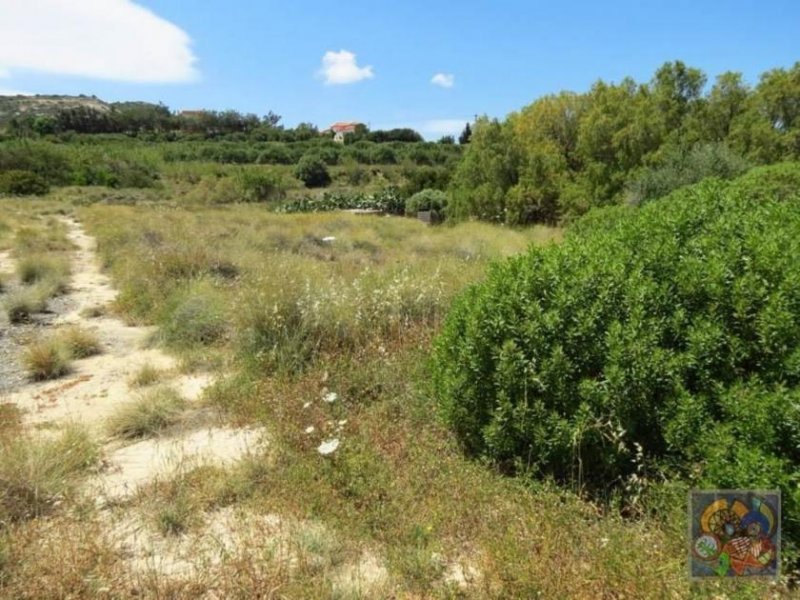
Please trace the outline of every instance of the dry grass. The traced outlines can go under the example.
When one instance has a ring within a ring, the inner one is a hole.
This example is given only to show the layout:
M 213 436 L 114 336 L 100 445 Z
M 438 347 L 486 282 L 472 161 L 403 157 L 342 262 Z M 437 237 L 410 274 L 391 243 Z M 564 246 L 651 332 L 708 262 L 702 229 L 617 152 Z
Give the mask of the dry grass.
M 47 300 L 51 294 L 49 289 L 41 285 L 37 285 L 16 290 L 8 294 L 3 300 L 3 308 L 7 314 L 9 321 L 14 324 L 23 323 L 29 321 L 34 314 L 41 312 L 46 308 Z
M 65 226 L 57 219 L 51 216 L 42 219 L 38 216 L 43 212 L 52 212 L 56 210 L 51 202 L 34 201 L 26 204 L 8 200 L 3 200 L 4 218 L 0 247 L 10 247 L 17 260 L 16 275 L 23 287 L 9 293 L 3 301 L 3 308 L 12 323 L 23 323 L 30 320 L 33 315 L 45 310 L 48 299 L 67 290 L 69 278 L 69 252 L 73 247 L 67 238 Z
M 138 388 L 151 386 L 161 381 L 165 376 L 165 371 L 161 369 L 157 368 L 150 364 L 145 364 L 138 369 L 131 377 L 129 381 L 129 386 Z
M 36 517 L 50 510 L 63 501 L 74 489 L 79 476 L 95 465 L 99 457 L 98 448 L 84 429 L 76 425 L 69 425 L 54 439 L 33 437 L 16 430 L 13 435 L 8 432 L 0 436 L 0 524 Z
M 58 378 L 72 371 L 71 360 L 80 359 L 97 354 L 102 350 L 96 334 L 76 326 L 68 326 L 60 329 L 48 337 L 39 337 L 25 347 L 22 357 L 23 364 L 31 378 L 38 381 Z
M 99 338 L 96 333 L 85 329 L 75 325 L 71 325 L 62 328 L 57 332 L 55 338 L 57 343 L 63 346 L 66 350 L 71 359 L 80 359 L 99 354 L 102 350 Z
M 68 258 L 61 256 L 35 255 L 29 255 L 19 260 L 17 264 L 17 276 L 21 282 L 28 285 L 48 280 L 52 282 L 55 289 L 62 292 L 66 289 L 66 282 L 70 271 Z
M 58 378 L 67 374 L 71 371 L 70 355 L 68 350 L 59 340 L 53 338 L 49 339 L 41 339 L 34 341 L 26 346 L 23 352 L 22 359 L 23 364 L 30 377 L 34 380 L 38 381 Z
M 108 311 L 107 307 L 103 305 L 96 305 L 83 309 L 81 312 L 81 316 L 88 319 L 93 319 L 103 317 L 107 315 Z
M 158 387 L 147 392 L 122 406 L 108 419 L 107 430 L 110 435 L 127 439 L 146 437 L 157 435 L 170 426 L 177 423 L 186 404 L 174 389 L 167 387 Z
M 0 402 L 0 435 L 3 435 L 6 431 L 17 429 L 21 423 L 22 413 L 18 406 L 12 403 L 4 402 Z

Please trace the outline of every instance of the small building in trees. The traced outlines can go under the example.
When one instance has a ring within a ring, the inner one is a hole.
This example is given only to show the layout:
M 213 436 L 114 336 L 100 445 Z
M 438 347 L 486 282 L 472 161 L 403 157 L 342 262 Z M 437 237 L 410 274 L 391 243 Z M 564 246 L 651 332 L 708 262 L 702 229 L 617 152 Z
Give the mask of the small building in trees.
M 333 141 L 339 143 L 344 143 L 346 134 L 351 133 L 356 133 L 357 127 L 362 124 L 358 122 L 335 122 L 326 130 L 322 133 L 328 133 L 333 132 L 334 134 Z

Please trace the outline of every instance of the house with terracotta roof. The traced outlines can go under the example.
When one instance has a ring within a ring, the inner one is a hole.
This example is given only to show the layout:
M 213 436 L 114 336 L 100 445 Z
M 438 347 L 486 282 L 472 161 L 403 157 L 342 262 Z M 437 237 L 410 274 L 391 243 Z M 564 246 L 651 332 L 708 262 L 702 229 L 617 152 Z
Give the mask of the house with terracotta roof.
M 355 133 L 356 129 L 362 123 L 356 122 L 336 122 L 329 126 L 329 128 L 322 133 L 328 133 L 333 132 L 334 136 L 333 141 L 339 143 L 344 143 L 344 136 L 349 133 Z

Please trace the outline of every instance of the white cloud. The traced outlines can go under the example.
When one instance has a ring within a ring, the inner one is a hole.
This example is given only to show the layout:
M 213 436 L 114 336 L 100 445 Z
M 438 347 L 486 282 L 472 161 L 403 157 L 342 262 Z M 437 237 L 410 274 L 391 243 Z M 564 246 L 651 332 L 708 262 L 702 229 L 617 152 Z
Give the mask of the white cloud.
M 431 82 L 433 84 L 439 86 L 443 88 L 452 88 L 455 82 L 455 78 L 453 74 L 437 73 L 432 77 Z
M 327 51 L 322 58 L 322 66 L 318 73 L 328 85 L 349 84 L 374 77 L 373 66 L 358 67 L 355 54 L 346 50 L 340 50 L 339 52 Z
M 130 0 L 0 0 L 0 75 L 19 69 L 108 80 L 142 83 L 159 83 L 191 81 L 197 77 L 189 35 L 177 26 Z

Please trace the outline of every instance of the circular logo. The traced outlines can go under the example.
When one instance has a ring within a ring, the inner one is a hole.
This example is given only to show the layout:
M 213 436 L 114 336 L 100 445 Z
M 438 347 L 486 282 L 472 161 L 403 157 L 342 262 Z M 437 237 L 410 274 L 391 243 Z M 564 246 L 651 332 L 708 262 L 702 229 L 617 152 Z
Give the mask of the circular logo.
M 704 534 L 696 539 L 693 546 L 693 550 L 696 556 L 702 560 L 706 561 L 715 559 L 719 554 L 721 549 L 719 541 L 714 535 L 708 534 Z

